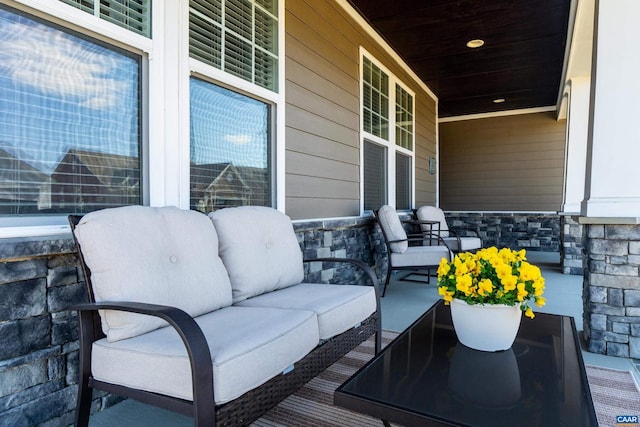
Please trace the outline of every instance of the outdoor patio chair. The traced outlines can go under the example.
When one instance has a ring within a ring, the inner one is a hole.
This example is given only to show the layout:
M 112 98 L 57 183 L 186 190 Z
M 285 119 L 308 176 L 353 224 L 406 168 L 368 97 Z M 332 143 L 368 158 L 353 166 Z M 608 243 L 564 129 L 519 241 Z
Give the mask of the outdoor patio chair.
M 388 267 L 383 291 L 381 296 L 384 297 L 388 285 L 393 271 L 402 270 L 410 270 L 414 271 L 427 270 L 427 274 L 411 273 L 418 275 L 423 275 L 427 277 L 426 284 L 430 281 L 429 270 L 437 267 L 443 258 L 451 260 L 453 255 L 442 239 L 438 237 L 437 228 L 433 228 L 433 221 L 410 220 L 405 222 L 415 225 L 424 226 L 429 230 L 427 234 L 423 233 L 417 234 L 407 234 L 395 209 L 388 205 L 384 205 L 379 210 L 374 210 L 374 214 L 381 228 L 388 254 Z
M 475 236 L 462 236 L 457 232 L 450 229 L 447 223 L 443 210 L 433 206 L 423 206 L 415 211 L 415 216 L 418 221 L 437 221 L 439 224 L 439 237 L 443 239 L 445 243 L 454 253 L 463 252 L 475 252 L 483 247 L 483 243 L 479 233 L 476 229 L 465 229 Z M 422 231 L 427 232 L 431 230 L 425 225 L 421 225 Z

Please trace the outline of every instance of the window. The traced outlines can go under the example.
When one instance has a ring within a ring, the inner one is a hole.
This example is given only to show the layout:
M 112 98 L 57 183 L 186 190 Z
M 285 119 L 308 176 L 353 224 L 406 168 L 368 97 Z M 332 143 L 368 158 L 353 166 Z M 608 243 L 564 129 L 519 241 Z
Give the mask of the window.
M 213 84 L 192 77 L 190 85 L 191 102 L 190 189 L 191 209 L 207 213 L 222 207 L 249 205 L 272 206 L 271 195 L 269 155 L 270 149 L 269 105 Z
M 151 0 L 58 0 L 92 14 L 117 25 L 148 37 L 150 37 L 150 32 Z
M 274 0 L 190 0 L 189 25 L 189 34 L 190 56 L 214 67 L 270 90 L 277 92 L 278 74 L 278 2 Z
M 102 208 L 141 203 L 140 172 L 140 155 L 141 139 L 140 124 L 141 98 L 140 91 L 141 57 L 7 9 L 0 9 L 0 121 L 0 215 L 29 215 L 47 213 L 83 213 Z
M 405 210 L 411 209 L 413 201 L 414 120 L 414 95 L 403 87 L 397 78 L 371 59 L 363 50 L 362 61 L 361 109 L 362 115 L 362 176 L 363 210 L 374 210 L 385 204 L 395 203 L 396 209 Z

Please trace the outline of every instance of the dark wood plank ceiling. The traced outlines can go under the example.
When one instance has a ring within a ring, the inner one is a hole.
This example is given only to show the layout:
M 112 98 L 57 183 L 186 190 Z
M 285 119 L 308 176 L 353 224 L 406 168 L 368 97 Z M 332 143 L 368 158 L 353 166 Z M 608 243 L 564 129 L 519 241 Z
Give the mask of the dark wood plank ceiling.
M 558 96 L 563 65 L 571 0 L 349 0 L 354 7 L 405 61 L 439 98 L 439 117 L 446 117 L 527 108 L 555 106 Z M 473 50 L 465 46 L 472 38 L 485 40 L 484 46 Z M 497 104 L 492 100 L 504 97 L 505 102 Z

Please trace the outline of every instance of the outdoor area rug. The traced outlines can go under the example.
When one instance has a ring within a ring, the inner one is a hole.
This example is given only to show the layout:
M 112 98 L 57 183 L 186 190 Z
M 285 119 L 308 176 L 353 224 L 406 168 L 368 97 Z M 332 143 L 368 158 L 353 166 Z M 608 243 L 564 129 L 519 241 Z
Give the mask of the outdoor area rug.
M 340 408 L 333 405 L 333 393 L 336 388 L 350 377 L 353 373 L 374 355 L 374 345 L 372 337 L 338 361 L 295 393 L 251 425 L 256 427 L 295 426 L 382 426 L 382 421 Z M 590 366 L 586 368 L 598 420 L 600 427 L 617 426 L 616 417 L 620 415 L 640 415 L 640 393 L 630 372 Z M 383 331 L 383 347 L 397 336 L 397 332 Z

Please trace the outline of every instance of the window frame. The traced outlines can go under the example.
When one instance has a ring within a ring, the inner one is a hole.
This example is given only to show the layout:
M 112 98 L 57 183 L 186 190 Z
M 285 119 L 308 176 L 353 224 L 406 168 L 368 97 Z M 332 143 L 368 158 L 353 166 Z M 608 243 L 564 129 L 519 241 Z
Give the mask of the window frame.
M 271 106 L 270 127 L 272 131 L 270 153 L 272 199 L 273 207 L 283 211 L 285 203 L 285 144 L 285 36 L 284 19 L 285 9 L 284 0 L 278 0 L 278 60 L 277 93 L 244 80 L 189 57 L 189 1 L 154 0 L 151 15 L 151 37 L 145 37 L 58 0 L 3 0 L 4 5 L 19 12 L 31 15 L 52 25 L 64 28 L 141 56 L 141 112 L 140 130 L 142 134 L 141 149 L 141 189 L 143 205 L 158 206 L 174 205 L 187 210 L 190 206 L 189 178 L 190 173 L 189 90 L 189 78 L 194 76 L 266 103 Z M 58 235 L 70 232 L 66 215 L 37 215 L 26 217 L 0 217 L 0 238 L 16 238 Z
M 411 158 L 410 183 L 410 206 L 414 206 L 415 200 L 415 122 L 416 118 L 415 103 L 415 93 L 361 45 L 359 55 L 359 81 L 360 153 L 360 210 L 361 216 L 372 211 L 364 208 L 364 147 L 365 141 L 385 147 L 387 155 L 386 186 L 387 204 L 395 208 L 396 202 L 396 152 Z M 365 131 L 364 124 L 364 96 L 363 92 L 364 74 L 364 62 L 365 58 L 387 75 L 389 87 L 389 123 L 388 140 Z M 396 86 L 400 87 L 412 97 L 412 119 L 413 123 L 412 128 L 411 142 L 412 150 L 407 149 L 396 144 Z

